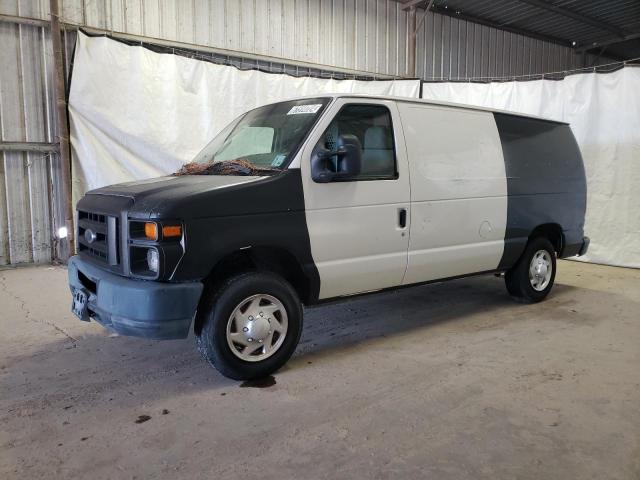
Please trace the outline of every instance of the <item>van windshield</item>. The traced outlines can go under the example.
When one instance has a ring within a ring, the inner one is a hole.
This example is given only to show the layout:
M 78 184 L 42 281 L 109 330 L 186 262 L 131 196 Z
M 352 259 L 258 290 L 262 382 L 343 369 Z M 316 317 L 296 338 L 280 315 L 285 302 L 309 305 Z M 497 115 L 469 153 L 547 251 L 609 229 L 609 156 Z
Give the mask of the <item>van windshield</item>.
M 279 172 L 285 168 L 328 102 L 328 98 L 314 98 L 277 103 L 257 108 L 244 114 L 232 122 L 215 137 L 192 161 L 181 168 L 175 175 L 267 175 Z

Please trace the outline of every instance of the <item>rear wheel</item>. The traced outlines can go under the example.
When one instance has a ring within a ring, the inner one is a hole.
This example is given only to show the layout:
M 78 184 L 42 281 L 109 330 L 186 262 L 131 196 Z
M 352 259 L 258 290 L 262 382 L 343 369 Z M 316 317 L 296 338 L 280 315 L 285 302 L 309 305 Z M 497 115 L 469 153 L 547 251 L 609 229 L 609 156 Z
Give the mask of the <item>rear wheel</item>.
M 283 278 L 270 273 L 252 272 L 232 277 L 210 293 L 204 305 L 202 329 L 197 337 L 198 349 L 207 361 L 227 377 L 238 380 L 246 380 L 264 377 L 274 372 L 286 363 L 293 353 L 299 340 L 302 328 L 302 308 L 296 292 Z
M 511 296 L 520 302 L 531 303 L 542 301 L 548 294 L 553 286 L 556 270 L 556 255 L 554 247 L 548 239 L 542 237 L 538 237 L 529 242 L 522 256 L 514 267 L 505 274 L 505 281 L 507 289 Z

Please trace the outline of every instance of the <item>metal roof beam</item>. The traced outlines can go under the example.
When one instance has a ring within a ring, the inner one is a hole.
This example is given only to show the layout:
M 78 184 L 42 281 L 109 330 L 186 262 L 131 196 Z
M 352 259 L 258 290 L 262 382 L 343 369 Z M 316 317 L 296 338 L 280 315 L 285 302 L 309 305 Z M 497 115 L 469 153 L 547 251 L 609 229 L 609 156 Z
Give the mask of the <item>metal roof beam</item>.
M 640 32 L 635 33 L 623 36 L 622 38 L 618 37 L 602 41 L 598 41 L 587 44 L 576 49 L 576 52 L 580 53 L 595 49 L 597 48 L 606 47 L 627 41 L 636 39 L 640 38 Z
M 410 0 L 406 2 L 402 2 L 402 9 L 404 10 L 408 10 L 411 8 L 416 6 L 421 3 L 425 2 L 425 0 Z
M 561 15 L 575 20 L 582 23 L 587 24 L 600 29 L 606 30 L 615 34 L 620 37 L 624 36 L 625 32 L 621 29 L 605 22 L 600 21 L 596 19 L 576 12 L 563 7 L 557 6 L 542 0 L 517 0 L 519 2 Z

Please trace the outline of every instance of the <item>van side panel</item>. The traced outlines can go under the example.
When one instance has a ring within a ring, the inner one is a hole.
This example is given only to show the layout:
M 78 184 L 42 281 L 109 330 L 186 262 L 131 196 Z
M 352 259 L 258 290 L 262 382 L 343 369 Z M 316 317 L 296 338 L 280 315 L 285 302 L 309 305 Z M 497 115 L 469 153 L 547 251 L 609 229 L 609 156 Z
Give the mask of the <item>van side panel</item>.
M 507 189 L 501 143 L 492 113 L 440 106 L 415 104 L 399 102 L 409 161 L 411 190 L 411 220 L 408 267 L 403 283 L 408 284 L 492 270 L 496 269 L 503 255 L 507 210 Z
M 558 224 L 562 230 L 564 238 L 564 247 L 560 257 L 575 255 L 582 242 L 586 203 L 586 179 L 581 155 L 569 125 L 544 120 L 499 113 L 494 113 L 503 151 L 507 180 L 508 202 L 504 252 L 498 269 L 507 269 L 514 265 L 524 250 L 529 236 L 536 227 L 543 224 Z

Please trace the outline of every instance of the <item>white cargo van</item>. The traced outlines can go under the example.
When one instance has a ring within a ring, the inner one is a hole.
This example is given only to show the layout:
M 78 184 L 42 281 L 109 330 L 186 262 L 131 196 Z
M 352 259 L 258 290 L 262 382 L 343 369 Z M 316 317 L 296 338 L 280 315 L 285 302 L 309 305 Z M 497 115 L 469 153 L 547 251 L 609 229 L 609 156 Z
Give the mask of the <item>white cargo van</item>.
M 231 123 L 189 164 L 173 176 L 106 187 L 87 193 L 77 205 L 79 252 L 68 264 L 74 311 L 83 321 L 91 318 L 123 334 L 159 339 L 185 338 L 193 327 L 201 353 L 225 375 L 238 379 L 258 378 L 274 371 L 286 362 L 296 347 L 302 328 L 302 306 L 356 294 L 484 273 L 504 273 L 508 292 L 519 301 L 536 302 L 545 298 L 553 286 L 557 258 L 585 254 L 589 242 L 583 231 L 586 203 L 586 182 L 581 156 L 569 125 L 544 119 L 451 104 L 396 98 L 335 95 L 281 102 L 251 110 Z

